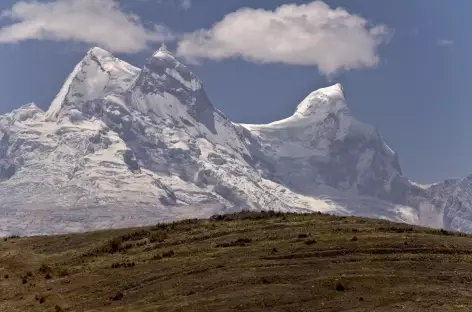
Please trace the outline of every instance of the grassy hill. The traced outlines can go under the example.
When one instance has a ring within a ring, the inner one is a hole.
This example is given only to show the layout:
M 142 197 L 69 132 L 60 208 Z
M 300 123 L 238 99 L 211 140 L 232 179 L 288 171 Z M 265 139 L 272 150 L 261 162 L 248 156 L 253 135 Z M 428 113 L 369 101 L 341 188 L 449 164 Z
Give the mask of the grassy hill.
M 459 234 L 364 218 L 344 217 L 316 214 L 306 215 L 244 212 L 239 214 L 213 217 L 209 220 L 191 220 L 136 229 L 111 230 L 79 234 L 46 237 L 10 238 L 0 241 L 0 311 L 282 311 L 472 311 L 472 237 Z

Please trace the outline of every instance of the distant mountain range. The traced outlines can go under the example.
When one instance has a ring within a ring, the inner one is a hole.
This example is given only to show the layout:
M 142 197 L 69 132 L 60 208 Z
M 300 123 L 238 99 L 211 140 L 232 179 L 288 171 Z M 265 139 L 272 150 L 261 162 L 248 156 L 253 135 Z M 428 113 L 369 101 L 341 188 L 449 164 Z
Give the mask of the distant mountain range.
M 114 227 L 135 226 L 185 218 L 206 217 L 214 214 L 242 210 L 276 210 L 298 212 L 320 211 L 338 214 L 367 216 L 462 231 L 472 231 L 472 176 L 459 180 L 449 180 L 427 187 L 421 187 L 402 176 L 397 154 L 391 149 L 376 129 L 355 119 L 346 104 L 342 86 L 338 84 L 312 92 L 300 103 L 291 117 L 263 125 L 235 124 L 211 104 L 199 78 L 163 47 L 153 54 L 141 70 L 98 48 L 92 48 L 75 68 L 46 112 L 30 103 L 0 117 L 0 235 L 19 234 L 24 235 L 72 232 Z

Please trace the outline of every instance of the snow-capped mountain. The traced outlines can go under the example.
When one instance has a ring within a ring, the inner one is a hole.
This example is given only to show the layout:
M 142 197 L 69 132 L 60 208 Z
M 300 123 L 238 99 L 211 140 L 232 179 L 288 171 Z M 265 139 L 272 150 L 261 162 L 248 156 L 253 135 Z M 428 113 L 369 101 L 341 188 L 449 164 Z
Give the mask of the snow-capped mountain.
M 397 155 L 374 128 L 355 119 L 348 109 L 342 88 L 339 84 L 312 92 L 297 108 L 291 117 L 265 125 L 242 125 L 233 123 L 211 104 L 200 79 L 163 47 L 150 57 L 141 70 L 98 48 L 93 48 L 74 69 L 46 112 L 31 103 L 0 117 L 0 235 L 72 232 L 101 228 L 141 225 L 190 217 L 206 217 L 216 213 L 244 209 L 270 209 L 301 212 L 314 211 L 371 216 L 414 223 L 470 230 L 472 226 L 472 215 L 462 211 L 467 200 L 460 182 L 448 187 L 437 185 L 426 190 L 413 184 L 402 176 Z M 461 194 L 459 199 L 443 199 L 453 194 Z

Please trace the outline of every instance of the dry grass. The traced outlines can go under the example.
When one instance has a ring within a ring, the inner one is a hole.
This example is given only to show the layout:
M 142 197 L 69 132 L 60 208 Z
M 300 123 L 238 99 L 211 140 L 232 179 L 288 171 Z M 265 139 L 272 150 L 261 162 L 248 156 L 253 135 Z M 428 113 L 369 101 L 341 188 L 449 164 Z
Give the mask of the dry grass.
M 22 238 L 12 237 L 0 241 L 0 311 L 442 311 L 472 311 L 472 237 L 445 231 L 428 229 L 363 218 L 349 218 L 317 214 L 305 215 L 247 212 L 238 214 L 214 217 L 209 220 L 190 220 L 144 228 L 103 231 L 74 235 Z

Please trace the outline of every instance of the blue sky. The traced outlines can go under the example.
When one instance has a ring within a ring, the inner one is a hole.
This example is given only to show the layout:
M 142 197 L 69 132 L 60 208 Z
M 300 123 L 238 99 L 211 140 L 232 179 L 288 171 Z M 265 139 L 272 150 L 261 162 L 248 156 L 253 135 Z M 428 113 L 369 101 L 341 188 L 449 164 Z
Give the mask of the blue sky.
M 180 43 L 179 55 L 193 63 L 197 58 L 199 65 L 190 65 L 202 80 L 213 104 L 236 122 L 264 123 L 290 116 L 296 105 L 311 91 L 339 81 L 344 87 L 348 104 L 358 119 L 376 126 L 392 147 L 399 153 L 401 165 L 406 176 L 421 183 L 433 182 L 448 178 L 472 174 L 472 146 L 469 137 L 472 132 L 472 102 L 468 92 L 472 82 L 472 39 L 468 31 L 472 26 L 468 12 L 472 12 L 472 2 L 468 0 L 401 0 L 389 1 L 367 0 L 349 0 L 325 1 L 331 11 L 342 6 L 350 17 L 357 14 L 366 24 L 348 34 L 333 29 L 334 38 L 322 47 L 316 45 L 318 32 L 324 30 L 308 23 L 313 34 L 302 43 L 313 43 L 291 54 L 292 34 L 283 30 L 275 35 L 285 44 L 280 51 L 268 50 L 260 40 L 275 34 L 262 33 L 271 29 L 258 26 L 251 30 L 251 23 L 258 25 L 282 4 L 293 4 L 294 9 L 311 1 L 256 0 L 124 0 L 111 8 L 107 6 L 114 0 L 63 0 L 63 5 L 82 5 L 89 1 L 102 2 L 105 11 L 96 13 L 102 18 L 97 27 L 83 27 L 94 23 L 83 16 L 73 16 L 64 8 L 27 7 L 25 2 L 1 0 L 0 8 L 3 13 L 0 22 L 0 113 L 7 112 L 26 103 L 33 102 L 46 109 L 68 74 L 91 46 L 98 45 L 113 51 L 117 56 L 139 67 L 164 40 L 174 52 Z M 208 30 L 221 21 L 218 32 L 213 28 L 212 37 L 200 45 L 196 31 L 202 29 Z M 353 39 L 340 56 L 328 49 Z M 32 27 L 43 21 L 59 20 L 56 24 L 31 31 Z M 365 37 L 364 29 L 378 29 L 370 34 L 374 39 Z M 134 14 L 132 25 L 120 18 Z M 110 31 L 110 37 L 95 33 L 103 29 Z M 233 13 L 244 7 L 260 9 Z M 123 34 L 118 39 L 113 37 L 113 31 Z M 242 23 L 248 29 L 241 32 Z

